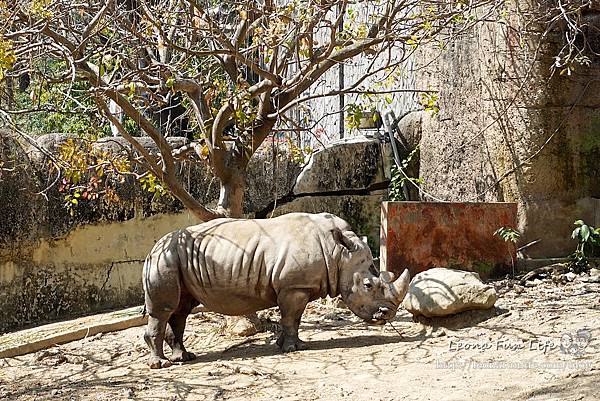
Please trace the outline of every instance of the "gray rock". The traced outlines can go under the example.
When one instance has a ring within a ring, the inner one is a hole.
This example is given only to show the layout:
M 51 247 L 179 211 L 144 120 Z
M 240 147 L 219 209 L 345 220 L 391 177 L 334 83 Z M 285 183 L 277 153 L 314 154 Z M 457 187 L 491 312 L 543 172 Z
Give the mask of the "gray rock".
M 589 275 L 582 275 L 579 279 L 580 281 L 590 283 L 600 283 L 600 269 L 593 268 L 589 270 Z
M 296 211 L 301 211 L 311 213 L 318 213 L 325 212 L 332 213 L 341 217 L 347 221 L 359 236 L 367 236 L 368 243 L 372 250 L 379 249 L 380 221 L 380 206 L 386 195 L 385 192 L 373 192 L 369 195 L 325 196 L 302 196 L 290 202 L 277 207 L 272 217 Z
M 564 275 L 564 276 L 566 280 L 570 282 L 574 281 L 577 276 L 576 274 L 572 272 L 569 272 Z
M 269 213 L 276 204 L 278 199 L 282 199 L 292 192 L 296 179 L 302 170 L 303 166 L 299 160 L 295 160 L 291 157 L 286 149 L 278 148 L 274 157 L 272 151 L 258 151 L 251 159 L 248 166 L 247 182 L 245 197 L 245 210 L 249 213 Z
M 446 316 L 469 310 L 480 309 L 488 309 L 493 307 L 498 297 L 496 291 L 493 286 L 485 284 L 481 281 L 477 273 L 444 268 L 434 268 L 418 274 L 411 281 L 408 292 L 403 304 L 406 310 L 416 316 L 422 315 L 427 317 Z
M 535 280 L 527 281 L 525 284 L 526 287 L 534 287 L 539 285 L 543 283 L 543 281 L 539 279 L 533 279 Z
M 402 137 L 402 141 L 405 142 L 409 149 L 413 149 L 421 142 L 422 133 L 423 119 L 431 118 L 431 113 L 427 111 L 423 110 L 409 113 L 400 120 L 398 124 L 398 129 Z
M 296 180 L 293 192 L 296 195 L 347 190 L 352 189 L 366 189 L 389 180 L 389 165 L 384 164 L 390 150 L 388 146 L 383 147 L 378 140 L 361 137 L 353 137 L 345 140 L 333 143 L 321 150 L 315 152 Z

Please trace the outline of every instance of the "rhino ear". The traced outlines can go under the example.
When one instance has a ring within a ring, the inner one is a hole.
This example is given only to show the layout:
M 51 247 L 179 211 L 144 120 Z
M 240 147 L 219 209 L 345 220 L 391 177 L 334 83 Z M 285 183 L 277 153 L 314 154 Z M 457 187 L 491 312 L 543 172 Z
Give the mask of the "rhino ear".
M 356 250 L 356 246 L 352 241 L 352 240 L 345 236 L 340 229 L 336 228 L 331 230 L 331 233 L 335 242 L 340 245 L 346 248 L 347 250 L 352 251 Z
M 355 272 L 353 275 L 353 289 L 355 292 L 358 288 L 362 288 L 364 282 L 363 279 L 364 278 L 363 275 L 359 272 Z

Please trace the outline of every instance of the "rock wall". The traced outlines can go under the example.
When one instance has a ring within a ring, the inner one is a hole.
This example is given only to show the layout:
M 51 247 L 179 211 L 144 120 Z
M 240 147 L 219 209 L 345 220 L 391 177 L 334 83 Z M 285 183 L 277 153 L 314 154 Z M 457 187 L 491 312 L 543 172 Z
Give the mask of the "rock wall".
M 420 151 L 420 176 L 425 180 L 424 191 L 436 198 L 454 201 L 505 201 L 518 203 L 519 228 L 523 233 L 521 245 L 540 238 L 539 243 L 527 249 L 526 254 L 531 257 L 559 257 L 571 253 L 576 245 L 570 238 L 574 220 L 583 219 L 591 224 L 599 220 L 600 172 L 600 57 L 592 56 L 590 66 L 579 66 L 570 74 L 551 73 L 551 67 L 560 48 L 564 34 L 559 27 L 545 36 L 540 35 L 546 27 L 539 25 L 524 27 L 522 18 L 544 11 L 545 3 L 518 0 L 507 3 L 507 19 L 502 23 L 487 23 L 468 33 L 446 50 L 423 48 L 417 57 L 417 86 L 439 91 L 439 114 L 428 113 L 420 119 L 421 126 L 410 130 L 421 130 Z M 600 10 L 585 10 L 590 33 L 600 28 Z M 596 32 L 590 45 L 600 49 L 600 37 Z
M 155 242 L 166 233 L 198 222 L 176 200 L 168 199 L 155 200 L 134 181 L 127 181 L 116 187 L 120 200 L 117 204 L 108 204 L 100 200 L 81 203 L 73 217 L 64 209 L 64 195 L 54 186 L 40 195 L 55 178 L 48 174 L 45 156 L 34 148 L 24 148 L 6 133 L 0 133 L 0 271 L 0 332 L 30 324 L 107 309 L 142 304 L 141 271 L 144 258 Z M 358 234 L 366 236 L 373 249 L 378 251 L 380 202 L 385 199 L 389 176 L 389 148 L 372 139 L 355 138 L 333 144 L 316 153 L 305 169 L 282 152 L 258 152 L 250 163 L 244 210 L 248 217 L 266 218 L 295 211 L 330 212 L 348 220 Z M 206 167 L 182 163 L 180 171 L 192 194 L 207 205 L 215 205 L 218 198 L 218 184 Z M 51 152 L 68 137 L 64 135 L 43 136 L 37 141 L 42 148 Z M 129 145 L 118 139 L 112 139 L 96 144 L 107 149 Z M 151 148 L 149 141 L 145 146 Z

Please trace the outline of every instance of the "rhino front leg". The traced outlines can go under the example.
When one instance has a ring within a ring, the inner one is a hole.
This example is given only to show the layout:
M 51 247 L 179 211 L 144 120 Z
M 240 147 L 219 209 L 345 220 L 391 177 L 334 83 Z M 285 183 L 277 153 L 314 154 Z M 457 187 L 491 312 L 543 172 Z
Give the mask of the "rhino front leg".
M 289 290 L 281 292 L 278 296 L 278 304 L 281 315 L 281 320 L 282 332 L 276 343 L 284 353 L 299 350 L 307 349 L 306 343 L 302 341 L 298 338 L 298 330 L 300 323 L 301 317 L 309 300 L 309 292 L 302 290 Z

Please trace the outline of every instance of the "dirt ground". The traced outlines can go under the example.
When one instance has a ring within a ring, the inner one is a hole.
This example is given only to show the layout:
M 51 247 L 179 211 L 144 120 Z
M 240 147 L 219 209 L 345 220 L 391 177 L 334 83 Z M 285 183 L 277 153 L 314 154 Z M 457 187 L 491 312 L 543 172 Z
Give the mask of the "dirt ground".
M 145 364 L 148 352 L 142 338 L 142 327 L 96 336 L 20 357 L 0 360 L 0 400 L 115 400 L 128 399 L 151 400 L 344 400 L 600 400 L 600 284 L 574 283 L 562 285 L 546 282 L 530 288 L 514 287 L 508 281 L 495 283 L 501 295 L 494 311 L 465 313 L 449 319 L 415 323 L 407 312 L 401 310 L 392 325 L 376 327 L 365 326 L 347 310 L 313 302 L 305 313 L 300 337 L 310 342 L 310 350 L 286 354 L 280 353 L 275 343 L 275 333 L 267 332 L 245 339 L 222 334 L 222 317 L 208 313 L 191 316 L 186 334 L 188 349 L 200 355 L 197 360 L 158 371 L 149 369 Z

